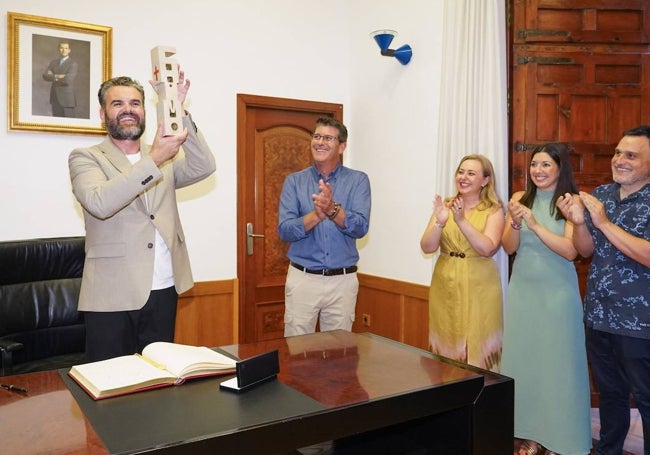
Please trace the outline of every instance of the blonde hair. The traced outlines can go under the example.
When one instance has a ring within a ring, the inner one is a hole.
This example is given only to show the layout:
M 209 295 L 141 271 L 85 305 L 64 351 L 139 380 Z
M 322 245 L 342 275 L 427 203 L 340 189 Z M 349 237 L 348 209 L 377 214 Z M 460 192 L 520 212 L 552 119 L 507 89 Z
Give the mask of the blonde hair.
M 503 205 L 495 190 L 496 186 L 496 180 L 493 166 L 490 160 L 485 156 L 481 154 L 471 154 L 463 157 L 456 169 L 455 174 L 457 174 L 464 161 L 471 160 L 475 160 L 480 162 L 483 172 L 483 177 L 489 177 L 487 184 L 482 188 L 479 197 L 479 202 L 476 208 L 480 210 L 501 208 Z

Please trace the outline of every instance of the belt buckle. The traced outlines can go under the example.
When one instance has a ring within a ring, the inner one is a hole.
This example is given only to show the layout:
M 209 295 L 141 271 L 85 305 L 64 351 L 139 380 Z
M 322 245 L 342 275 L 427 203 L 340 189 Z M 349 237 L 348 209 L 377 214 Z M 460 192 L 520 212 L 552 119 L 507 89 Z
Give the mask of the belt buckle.
M 322 271 L 322 275 L 325 276 L 332 276 L 332 269 L 323 269 Z

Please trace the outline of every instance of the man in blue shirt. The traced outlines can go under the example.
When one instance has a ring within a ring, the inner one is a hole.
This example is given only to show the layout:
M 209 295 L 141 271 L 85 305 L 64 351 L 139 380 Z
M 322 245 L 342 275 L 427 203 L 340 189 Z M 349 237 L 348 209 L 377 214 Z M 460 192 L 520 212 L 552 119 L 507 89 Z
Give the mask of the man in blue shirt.
M 599 455 L 620 454 L 629 428 L 630 416 L 630 394 L 633 395 L 642 419 L 646 455 L 650 454 L 650 134 L 650 125 L 644 125 L 625 132 L 616 148 L 611 164 L 614 183 L 599 186 L 590 194 L 582 192 L 577 196 L 566 195 L 558 200 L 558 207 L 574 223 L 573 240 L 577 250 L 584 257 L 593 256 L 588 276 L 585 303 L 586 342 L 593 375 L 599 391 L 600 419 L 600 439 L 595 453 Z
M 290 243 L 287 255 L 290 261 L 285 286 L 285 336 L 314 333 L 317 321 L 321 331 L 341 329 L 350 331 L 355 317 L 355 310 L 359 284 L 356 273 L 359 256 L 355 241 L 368 233 L 371 202 L 371 194 L 368 176 L 363 172 L 350 169 L 341 164 L 341 156 L 347 145 L 347 128 L 340 122 L 330 117 L 322 117 L 317 120 L 311 143 L 313 162 L 312 166 L 289 175 L 284 183 L 280 199 L 278 232 L 281 239 Z

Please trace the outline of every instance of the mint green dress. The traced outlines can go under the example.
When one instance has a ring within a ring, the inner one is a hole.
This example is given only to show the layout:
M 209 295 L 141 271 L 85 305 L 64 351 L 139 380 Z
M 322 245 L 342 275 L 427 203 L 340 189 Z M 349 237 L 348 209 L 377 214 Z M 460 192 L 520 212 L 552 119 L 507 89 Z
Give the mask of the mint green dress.
M 575 265 L 552 251 L 523 223 L 520 239 L 507 292 L 501 373 L 515 379 L 515 437 L 534 440 L 548 449 L 563 455 L 589 455 L 591 444 L 590 411 L 590 396 L 583 322 L 583 313 Z M 552 232 L 563 236 L 565 220 L 555 220 L 548 210 L 553 193 L 538 191 L 532 210 L 537 221 Z

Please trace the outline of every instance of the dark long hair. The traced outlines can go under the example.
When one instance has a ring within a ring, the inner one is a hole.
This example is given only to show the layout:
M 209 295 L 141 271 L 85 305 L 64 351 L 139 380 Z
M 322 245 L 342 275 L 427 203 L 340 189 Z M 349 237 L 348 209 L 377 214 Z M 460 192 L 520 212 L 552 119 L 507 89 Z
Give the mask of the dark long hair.
M 550 203 L 549 210 L 550 214 L 555 216 L 555 220 L 564 219 L 563 215 L 556 207 L 556 202 L 558 198 L 566 193 L 577 194 L 578 188 L 575 182 L 571 163 L 569 158 L 569 154 L 571 149 L 567 144 L 559 143 L 549 143 L 536 146 L 531 155 L 531 162 L 537 153 L 545 152 L 554 160 L 559 167 L 559 176 L 553 197 Z M 532 207 L 537 192 L 537 188 L 532 180 L 529 169 L 527 173 L 527 188 L 519 202 L 528 208 Z

